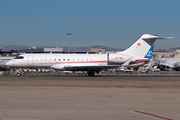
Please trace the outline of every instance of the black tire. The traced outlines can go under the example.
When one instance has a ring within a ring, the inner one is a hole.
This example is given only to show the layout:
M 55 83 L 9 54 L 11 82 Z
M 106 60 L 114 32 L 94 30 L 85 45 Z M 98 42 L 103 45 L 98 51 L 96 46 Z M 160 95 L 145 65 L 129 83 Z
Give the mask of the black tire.
M 21 75 L 21 73 L 17 73 L 17 76 L 20 77 Z
M 89 72 L 88 73 L 89 76 L 94 76 L 94 71 L 91 71 Z

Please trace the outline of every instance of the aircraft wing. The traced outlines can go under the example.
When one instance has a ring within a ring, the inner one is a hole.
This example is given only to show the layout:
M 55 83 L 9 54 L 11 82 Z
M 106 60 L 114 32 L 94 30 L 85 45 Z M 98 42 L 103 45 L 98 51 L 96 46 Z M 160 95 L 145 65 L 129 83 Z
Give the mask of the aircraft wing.
M 89 71 L 87 70 L 99 71 L 107 68 L 111 69 L 109 68 L 117 68 L 120 66 L 118 65 L 105 65 L 103 66 L 65 66 L 64 69 L 74 71 Z

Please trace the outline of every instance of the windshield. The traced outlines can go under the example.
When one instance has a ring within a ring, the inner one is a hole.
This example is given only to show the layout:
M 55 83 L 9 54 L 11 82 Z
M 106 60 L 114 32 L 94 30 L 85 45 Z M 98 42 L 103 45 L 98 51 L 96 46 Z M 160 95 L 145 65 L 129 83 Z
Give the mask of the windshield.
M 14 59 L 24 59 L 24 57 L 22 56 L 18 56 Z

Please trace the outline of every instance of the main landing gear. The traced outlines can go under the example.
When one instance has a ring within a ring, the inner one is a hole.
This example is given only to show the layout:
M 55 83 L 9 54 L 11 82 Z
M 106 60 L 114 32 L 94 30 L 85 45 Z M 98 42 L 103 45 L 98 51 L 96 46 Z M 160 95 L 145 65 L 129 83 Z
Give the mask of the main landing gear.
M 94 71 L 88 71 L 88 75 L 90 76 L 94 76 Z

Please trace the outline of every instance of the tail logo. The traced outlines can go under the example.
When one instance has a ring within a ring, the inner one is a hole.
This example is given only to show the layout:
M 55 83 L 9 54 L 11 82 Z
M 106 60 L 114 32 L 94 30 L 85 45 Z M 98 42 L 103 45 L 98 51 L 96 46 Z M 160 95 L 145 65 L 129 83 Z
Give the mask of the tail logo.
M 148 57 L 151 57 L 153 52 L 152 51 L 147 51 L 149 52 L 145 55 Z
M 154 46 L 155 45 L 151 46 L 151 47 L 147 53 L 144 58 L 146 58 L 151 59 L 152 57 Z
M 162 61 L 160 62 L 162 63 L 166 63 L 166 60 Z

